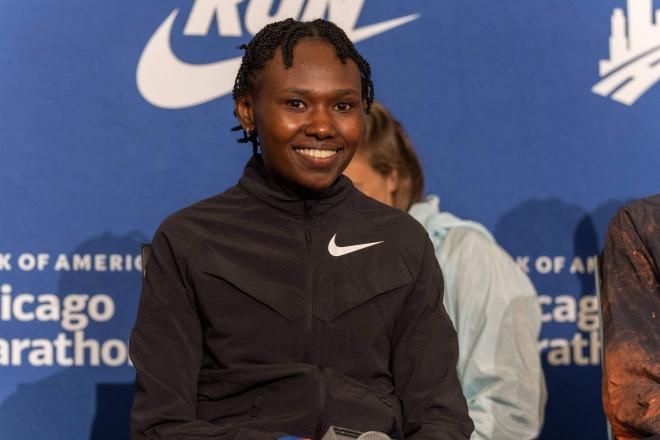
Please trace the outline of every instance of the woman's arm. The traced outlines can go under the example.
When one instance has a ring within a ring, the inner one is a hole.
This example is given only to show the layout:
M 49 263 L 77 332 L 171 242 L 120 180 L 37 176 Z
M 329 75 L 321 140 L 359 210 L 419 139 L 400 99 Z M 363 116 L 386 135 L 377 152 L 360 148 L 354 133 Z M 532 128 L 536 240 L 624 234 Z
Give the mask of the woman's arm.
M 183 249 L 182 240 L 177 240 L 177 234 L 163 225 L 154 236 L 137 318 L 130 340 L 130 356 L 136 370 L 136 382 L 134 400 L 131 415 L 131 440 L 156 439 L 197 440 L 202 439 L 225 440 L 267 440 L 280 438 L 284 433 L 266 433 L 234 427 L 220 428 L 211 423 L 196 418 L 197 381 L 201 363 L 203 338 L 194 292 L 187 279 L 185 257 L 174 249 Z
M 197 381 L 202 357 L 202 333 L 192 290 L 186 279 L 184 258 L 174 252 L 175 233 L 168 233 L 167 227 L 161 227 L 154 237 L 149 261 L 146 271 L 137 318 L 130 340 L 130 357 L 136 369 L 136 386 L 131 418 L 131 439 L 166 438 L 176 435 L 203 438 L 214 438 L 218 433 L 213 425 L 195 419 Z
M 439 439 L 448 440 L 469 439 L 474 426 L 468 415 L 467 406 L 456 373 L 456 365 L 458 357 L 458 348 L 455 331 L 443 305 L 443 278 L 430 242 L 427 238 L 423 254 L 420 272 L 396 322 L 393 333 L 393 353 L 392 364 L 395 392 L 402 404 L 403 416 L 403 431 L 406 439 L 416 440 L 427 439 Z

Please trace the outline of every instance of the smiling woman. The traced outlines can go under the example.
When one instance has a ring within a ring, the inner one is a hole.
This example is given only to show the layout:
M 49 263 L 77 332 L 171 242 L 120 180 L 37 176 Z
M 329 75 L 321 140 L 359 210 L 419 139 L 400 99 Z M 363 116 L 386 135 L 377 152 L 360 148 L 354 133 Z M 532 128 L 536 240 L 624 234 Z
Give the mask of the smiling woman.
M 293 53 L 296 63 L 287 69 L 282 58 L 282 48 L 277 49 L 272 59 L 257 76 L 259 93 L 236 97 L 236 112 L 243 128 L 249 132 L 254 131 L 259 141 L 265 166 L 270 176 L 301 189 L 321 190 L 331 185 L 350 161 L 362 137 L 364 125 L 364 111 L 360 88 L 360 71 L 352 60 L 342 62 L 336 55 L 336 51 L 332 45 L 322 40 L 305 39 L 296 45 Z
M 154 237 L 137 319 L 130 341 L 131 358 L 137 370 L 131 432 L 132 439 L 162 438 L 275 439 L 288 435 L 319 439 L 332 424 L 358 431 L 382 431 L 397 439 L 468 439 L 473 428 L 456 374 L 457 337 L 442 304 L 442 276 L 426 232 L 410 216 L 365 197 L 342 174 L 363 136 L 365 114 L 374 98 L 369 66 L 340 29 L 327 21 L 299 22 L 291 19 L 265 26 L 246 47 L 234 90 L 235 113 L 244 132 L 243 141 L 253 143 L 255 152 L 238 184 L 225 192 L 181 210 L 164 221 Z
M 267 169 L 271 176 L 282 179 L 300 188 L 322 189 L 330 185 L 347 165 L 352 157 L 363 134 L 364 112 L 369 109 L 373 100 L 373 85 L 370 78 L 370 66 L 356 50 L 342 31 L 331 23 L 321 20 L 306 24 L 289 19 L 265 27 L 255 39 L 245 46 L 246 52 L 234 86 L 235 112 L 248 139 L 255 145 L 260 144 Z

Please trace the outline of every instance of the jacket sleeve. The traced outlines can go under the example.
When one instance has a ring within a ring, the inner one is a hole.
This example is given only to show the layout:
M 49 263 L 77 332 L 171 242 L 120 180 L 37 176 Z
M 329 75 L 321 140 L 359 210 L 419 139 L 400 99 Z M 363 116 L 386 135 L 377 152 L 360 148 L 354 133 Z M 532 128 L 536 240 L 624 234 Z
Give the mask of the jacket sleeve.
M 466 228 L 451 229 L 444 243 L 441 261 L 446 280 L 446 303 L 457 328 L 460 351 L 458 371 L 475 429 L 472 439 L 495 440 L 524 440 L 536 438 L 541 430 L 547 393 L 537 343 L 541 325 L 541 315 L 535 290 L 528 278 L 515 264 L 509 255 L 495 243 L 476 231 Z
M 655 243 L 656 251 L 660 249 L 660 215 L 638 218 L 633 218 L 630 211 L 624 208 L 615 217 L 608 228 L 603 256 L 603 282 L 601 296 L 603 315 L 604 349 L 603 400 L 605 413 L 612 425 L 614 434 L 620 439 L 643 438 L 660 433 L 660 334 L 658 330 L 658 317 L 660 313 L 660 263 L 657 259 L 660 252 L 653 253 L 651 242 Z M 636 209 L 644 205 L 635 204 Z
M 136 370 L 136 379 L 134 399 L 131 415 L 131 440 L 151 439 L 192 440 L 208 439 L 221 440 L 229 439 L 252 440 L 277 439 L 280 435 L 276 433 L 265 433 L 228 427 L 220 428 L 206 421 L 196 419 L 196 404 L 197 384 L 202 358 L 203 335 L 193 289 L 187 279 L 186 266 L 184 258 L 176 253 L 172 232 L 162 225 L 153 240 L 150 259 L 147 266 L 137 318 L 130 340 L 130 356 Z
M 454 440 L 469 439 L 473 427 L 456 372 L 458 353 L 456 333 L 443 305 L 443 277 L 428 238 L 424 250 L 419 273 L 394 326 L 392 338 L 393 347 L 392 368 L 395 392 L 402 404 L 403 416 L 403 431 L 405 438 L 413 440 L 432 439 Z

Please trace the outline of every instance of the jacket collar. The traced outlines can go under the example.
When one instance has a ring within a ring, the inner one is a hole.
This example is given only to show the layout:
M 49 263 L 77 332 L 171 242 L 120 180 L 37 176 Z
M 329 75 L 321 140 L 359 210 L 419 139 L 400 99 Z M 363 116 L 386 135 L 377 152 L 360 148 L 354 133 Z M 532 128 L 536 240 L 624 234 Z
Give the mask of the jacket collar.
M 256 155 L 249 160 L 239 181 L 239 185 L 256 198 L 271 206 L 298 216 L 308 215 L 313 216 L 319 215 L 340 204 L 353 189 L 353 184 L 346 176 L 342 175 L 329 187 L 323 190 L 316 192 L 301 193 L 276 182 L 267 175 L 260 155 Z

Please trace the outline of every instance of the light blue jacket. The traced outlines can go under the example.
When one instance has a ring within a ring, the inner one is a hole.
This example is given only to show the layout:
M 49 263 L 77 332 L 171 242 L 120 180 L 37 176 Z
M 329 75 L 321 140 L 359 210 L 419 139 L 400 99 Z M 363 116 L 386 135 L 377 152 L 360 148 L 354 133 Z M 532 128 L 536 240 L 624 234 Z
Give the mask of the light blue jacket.
M 411 207 L 410 214 L 423 224 L 433 242 L 437 259 L 442 269 L 445 281 L 444 305 L 457 331 L 459 344 L 458 373 L 475 427 L 472 439 L 505 440 L 523 440 L 536 438 L 542 428 L 544 408 L 547 394 L 537 346 L 541 323 L 541 315 L 535 290 L 528 278 L 481 224 L 461 219 L 447 212 L 440 212 L 437 196 L 429 196 L 426 200 Z

